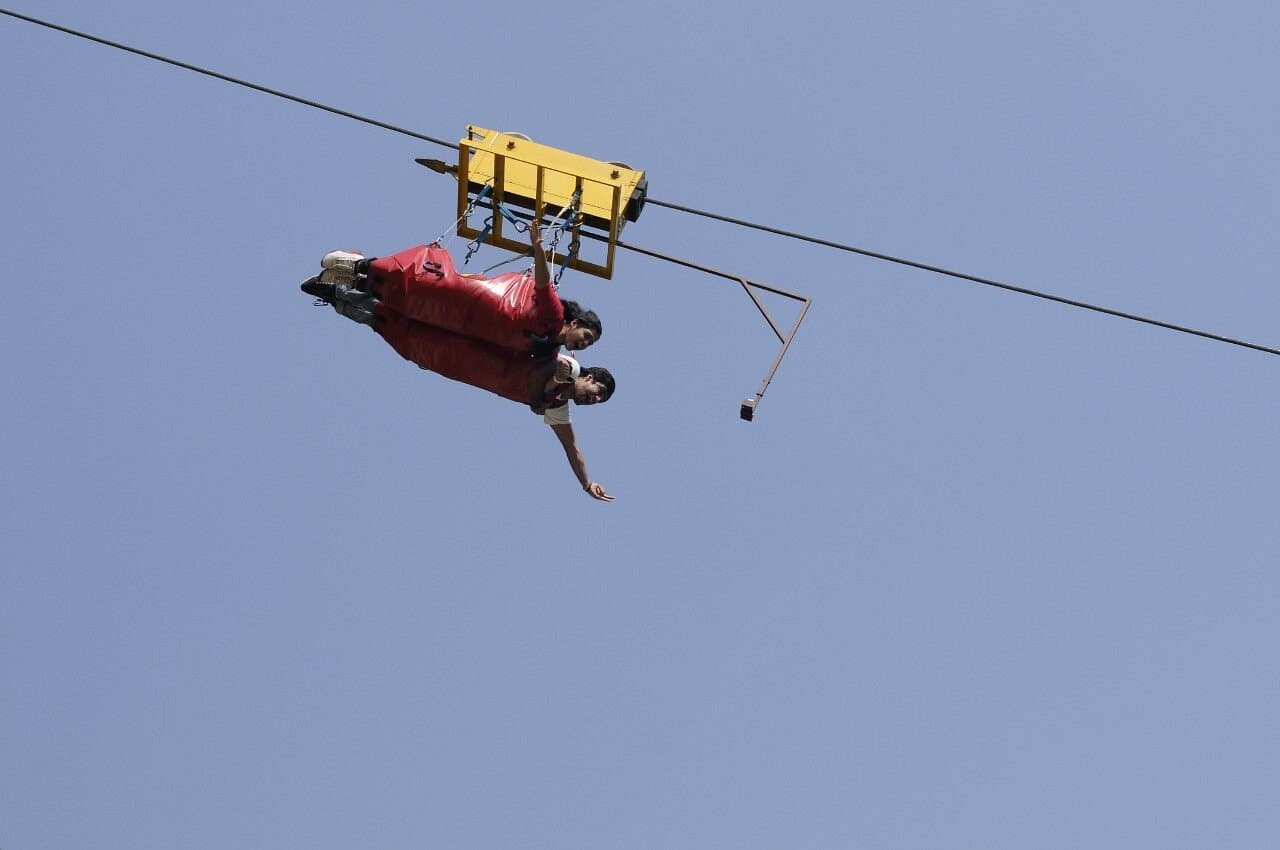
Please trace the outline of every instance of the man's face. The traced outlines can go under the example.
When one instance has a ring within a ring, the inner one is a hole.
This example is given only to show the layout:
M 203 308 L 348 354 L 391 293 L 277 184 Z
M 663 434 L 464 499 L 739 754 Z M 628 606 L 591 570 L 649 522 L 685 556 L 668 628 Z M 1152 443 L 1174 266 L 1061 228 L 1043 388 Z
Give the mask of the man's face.
M 579 326 L 576 320 L 570 322 L 565 333 L 565 348 L 572 351 L 584 350 L 596 341 L 596 333 L 592 330 Z
M 574 402 L 579 405 L 590 405 L 604 401 L 606 388 L 595 380 L 594 376 L 584 375 L 576 379 L 574 383 Z

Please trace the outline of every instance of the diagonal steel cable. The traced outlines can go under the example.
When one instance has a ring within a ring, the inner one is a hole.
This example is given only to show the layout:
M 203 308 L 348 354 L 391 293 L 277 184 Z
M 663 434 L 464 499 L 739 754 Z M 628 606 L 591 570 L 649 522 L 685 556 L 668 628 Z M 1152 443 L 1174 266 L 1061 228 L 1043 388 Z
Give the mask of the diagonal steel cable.
M 743 227 L 815 244 L 1005 290 L 1079 308 L 1271 354 L 1280 356 L 1280 350 L 1254 343 L 1115 309 L 978 276 L 837 242 L 657 199 L 648 197 L 646 203 Z
M 198 66 L 73 29 L 54 23 L 9 10 L 0 8 L 0 14 L 44 27 L 83 39 L 217 79 L 373 126 L 424 141 L 454 149 L 455 144 L 394 125 L 261 85 Z
M 694 215 L 918 269 L 1144 324 L 1279 356 L 1280 349 L 1057 295 L 846 244 L 654 198 L 647 198 L 646 203 Z M 0 7 L 0 14 L 217 79 L 403 135 L 452 149 L 453 143 L 388 123 L 194 65 Z

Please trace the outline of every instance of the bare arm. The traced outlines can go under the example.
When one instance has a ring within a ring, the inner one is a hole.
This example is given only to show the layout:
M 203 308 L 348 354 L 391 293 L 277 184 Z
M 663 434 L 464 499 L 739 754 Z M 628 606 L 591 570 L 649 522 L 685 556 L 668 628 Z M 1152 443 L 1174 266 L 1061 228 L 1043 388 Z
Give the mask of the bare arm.
M 610 496 L 601 484 L 591 481 L 588 474 L 583 456 L 576 443 L 575 435 L 571 424 L 556 424 L 550 426 L 555 433 L 565 451 L 566 456 L 573 471 L 585 491 L 595 499 L 603 501 L 611 501 L 615 498 Z
M 534 217 L 530 221 L 528 230 L 533 251 L 534 262 L 535 290 L 541 290 L 546 288 L 550 285 L 551 278 L 541 239 L 539 221 Z

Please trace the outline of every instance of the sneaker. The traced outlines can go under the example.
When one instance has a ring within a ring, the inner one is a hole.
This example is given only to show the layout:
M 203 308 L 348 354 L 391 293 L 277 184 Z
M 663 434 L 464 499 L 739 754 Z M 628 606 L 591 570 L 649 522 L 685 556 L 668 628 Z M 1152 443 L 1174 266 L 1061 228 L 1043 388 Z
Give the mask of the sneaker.
M 349 287 L 355 284 L 356 278 L 346 271 L 341 269 L 325 269 L 317 279 L 322 283 L 331 286 L 338 286 Z
M 325 271 L 321 276 L 321 281 L 337 283 L 341 282 L 350 283 L 354 282 L 357 276 L 357 264 L 364 259 L 361 254 L 339 250 L 330 252 L 322 258 L 321 265 Z

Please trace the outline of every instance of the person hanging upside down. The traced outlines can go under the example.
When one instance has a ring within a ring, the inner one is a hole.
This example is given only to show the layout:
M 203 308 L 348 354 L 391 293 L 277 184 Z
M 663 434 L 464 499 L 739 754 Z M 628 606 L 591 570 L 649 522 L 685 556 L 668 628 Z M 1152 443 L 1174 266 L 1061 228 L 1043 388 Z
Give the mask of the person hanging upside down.
M 530 272 L 502 274 L 492 279 L 458 273 L 447 250 L 437 244 L 417 246 L 386 257 L 366 258 L 355 252 L 332 251 L 323 258 L 320 282 L 351 290 L 373 295 L 382 305 L 406 317 L 509 349 L 551 357 L 560 347 L 581 351 L 600 339 L 603 327 L 597 315 L 572 301 L 561 301 L 552 283 L 537 220 L 528 227 L 535 265 Z
M 302 290 L 332 305 L 337 312 L 359 323 L 369 325 L 403 358 L 444 377 L 481 388 L 530 407 L 551 427 L 565 452 L 567 460 L 584 491 L 597 500 L 613 501 L 601 483 L 591 480 L 571 422 L 569 403 L 591 405 L 608 401 L 617 386 L 614 377 L 603 367 L 579 367 L 575 359 L 559 353 L 552 358 L 536 358 L 528 352 L 506 349 L 485 341 L 465 336 L 407 317 L 379 301 L 374 295 L 319 282 L 317 277 L 303 283 Z

